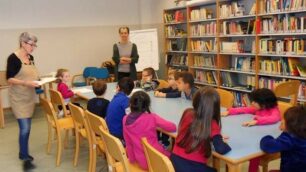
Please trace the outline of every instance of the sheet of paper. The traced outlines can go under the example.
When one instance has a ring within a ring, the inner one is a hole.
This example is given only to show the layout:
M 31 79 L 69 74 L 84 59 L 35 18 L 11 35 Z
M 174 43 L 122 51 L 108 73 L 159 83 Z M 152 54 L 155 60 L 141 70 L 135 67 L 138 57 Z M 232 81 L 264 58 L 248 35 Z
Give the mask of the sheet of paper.
M 56 80 L 56 78 L 54 77 L 47 77 L 45 78 L 41 78 L 41 80 L 39 81 L 33 81 L 35 82 L 39 85 L 44 85 L 44 84 L 52 82 Z
M 83 93 L 88 93 L 92 92 L 92 89 L 86 88 L 73 88 L 72 90 L 75 94 L 76 92 Z

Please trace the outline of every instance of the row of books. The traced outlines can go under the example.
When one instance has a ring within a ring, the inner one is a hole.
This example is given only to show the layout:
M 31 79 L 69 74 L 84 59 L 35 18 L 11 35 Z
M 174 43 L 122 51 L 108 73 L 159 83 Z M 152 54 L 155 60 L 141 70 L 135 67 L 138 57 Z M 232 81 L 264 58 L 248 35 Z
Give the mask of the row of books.
M 182 37 L 187 36 L 187 32 L 185 28 L 182 28 L 178 26 L 174 26 L 170 25 L 172 26 L 168 26 L 165 28 L 166 36 L 169 37 Z
M 306 0 L 262 0 L 258 2 L 260 3 L 259 4 L 260 14 L 271 13 L 275 12 L 292 11 L 306 9 Z
M 265 39 L 261 39 L 259 42 L 260 53 L 277 54 L 296 55 L 301 55 L 305 54 L 306 47 L 305 46 L 305 41 L 304 39 L 288 38 L 281 39 L 263 38 Z
M 186 14 L 185 10 L 177 10 L 177 11 L 165 13 L 164 15 L 164 19 L 165 23 L 183 22 L 187 21 L 186 20 Z
M 178 54 L 168 54 L 167 57 L 167 64 L 171 66 L 171 65 L 186 66 L 187 64 L 187 57 L 186 55 Z
M 271 16 L 267 18 L 262 18 L 261 22 L 260 20 L 261 26 L 261 33 L 296 33 L 304 32 L 306 28 L 306 26 L 305 17 L 297 17 L 291 14 L 287 14 L 283 15 Z
M 288 57 L 290 58 L 269 59 L 260 60 L 259 65 L 259 69 L 261 73 L 276 74 L 280 75 L 293 76 L 299 76 L 306 77 L 305 67 L 301 65 L 301 61 L 297 58 L 292 58 Z
M 187 43 L 187 39 L 176 39 L 172 40 L 169 40 L 167 43 L 167 49 L 170 51 L 186 51 Z
M 224 4 L 220 5 L 220 16 L 221 18 L 225 18 L 237 16 L 241 16 L 245 15 L 245 10 L 244 6 L 241 2 L 235 1 L 233 2 L 230 3 L 232 4 Z
M 200 55 L 196 55 L 192 58 L 194 58 L 194 66 L 197 67 L 215 67 L 216 63 L 216 57 L 214 56 L 209 55 L 207 56 Z
M 212 52 L 216 52 L 217 50 L 217 48 L 216 39 L 212 40 L 193 40 L 190 42 L 191 46 L 191 50 L 193 51 L 197 51 Z
M 234 96 L 234 102 L 233 106 L 236 107 L 246 107 L 251 105 L 251 103 L 250 99 L 249 94 L 240 92 L 232 92 L 232 93 Z
M 216 29 L 217 31 L 216 22 L 211 22 L 209 23 L 205 23 L 207 24 L 201 23 L 203 24 L 197 24 L 191 25 L 190 30 L 191 28 L 191 35 L 194 36 L 201 36 L 212 35 L 216 35 Z
M 237 41 L 231 42 L 225 41 L 221 42 L 221 52 L 226 53 L 244 53 L 244 42 L 243 40 L 239 40 Z
M 190 15 L 190 20 L 193 21 L 199 20 L 212 19 L 214 17 L 213 14 L 213 10 L 211 9 L 207 9 L 203 7 L 195 9 L 193 9 L 191 10 Z
M 255 71 L 255 58 L 251 57 L 234 57 L 234 68 L 235 70 L 244 71 Z
M 240 84 L 242 83 L 238 81 L 239 79 L 239 77 L 237 73 L 223 72 L 221 72 L 221 81 L 222 79 L 221 85 L 226 87 L 230 87 L 240 89 L 244 89 L 253 90 L 255 87 L 255 76 L 247 75 L 245 76 L 246 78 L 245 82 L 242 82 L 245 84 Z
M 223 21 L 220 33 L 224 35 L 231 34 L 254 34 L 255 32 L 255 28 L 254 26 L 255 20 L 249 20 L 248 22 L 244 21 Z
M 195 73 L 195 81 L 198 82 L 210 84 L 217 84 L 217 76 L 215 71 L 208 71 L 200 70 L 196 70 Z

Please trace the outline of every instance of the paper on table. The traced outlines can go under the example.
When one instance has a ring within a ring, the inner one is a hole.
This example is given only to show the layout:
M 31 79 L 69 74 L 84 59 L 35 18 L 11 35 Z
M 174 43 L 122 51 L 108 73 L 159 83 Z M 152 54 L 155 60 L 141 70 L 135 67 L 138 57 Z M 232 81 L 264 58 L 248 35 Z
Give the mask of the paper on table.
M 78 92 L 83 93 L 87 93 L 92 92 L 92 90 L 88 88 L 74 88 L 71 90 L 75 93 Z
M 52 82 L 56 80 L 56 78 L 54 77 L 47 77 L 45 78 L 41 78 L 41 80 L 39 81 L 33 81 L 35 82 L 39 85 L 44 85 L 44 84 Z

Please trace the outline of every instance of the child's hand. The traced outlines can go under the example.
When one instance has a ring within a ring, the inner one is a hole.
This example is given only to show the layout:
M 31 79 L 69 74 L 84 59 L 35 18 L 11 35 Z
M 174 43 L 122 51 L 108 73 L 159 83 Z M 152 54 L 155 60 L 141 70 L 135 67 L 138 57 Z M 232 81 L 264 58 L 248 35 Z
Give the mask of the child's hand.
M 229 115 L 229 112 L 227 111 L 223 111 L 225 112 L 221 112 L 221 116 L 224 117 Z
M 159 92 L 160 91 L 155 91 L 154 95 L 157 97 L 166 97 L 165 93 Z
M 222 136 L 223 142 L 227 143 L 229 138 L 229 136 L 225 135 L 222 134 Z
M 255 120 L 251 120 L 253 121 L 247 121 L 242 124 L 242 126 L 244 126 L 248 127 L 253 126 L 257 124 L 257 121 Z

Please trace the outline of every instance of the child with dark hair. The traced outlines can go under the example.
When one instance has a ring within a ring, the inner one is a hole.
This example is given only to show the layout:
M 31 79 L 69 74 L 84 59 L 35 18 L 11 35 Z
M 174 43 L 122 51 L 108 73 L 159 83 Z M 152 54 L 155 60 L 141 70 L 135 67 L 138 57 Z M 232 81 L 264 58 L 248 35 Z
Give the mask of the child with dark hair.
M 159 151 L 165 155 L 170 156 L 170 152 L 164 149 L 162 145 L 158 141 L 156 133 L 157 129 L 159 128 L 165 131 L 172 132 L 176 132 L 176 126 L 175 124 L 160 117 L 156 113 L 151 113 L 150 108 L 150 102 L 151 104 L 150 98 L 147 93 L 142 91 L 138 91 L 132 94 L 130 101 L 130 105 L 131 113 L 123 117 L 123 132 L 129 161 L 133 163 L 136 162 L 140 165 L 140 167 L 146 170 L 148 169 L 148 167 L 143 148 L 141 141 L 141 138 L 145 137 L 152 146 Z
M 110 133 L 123 141 L 122 120 L 126 113 L 126 109 L 129 107 L 129 97 L 128 97 L 132 91 L 134 87 L 134 83 L 132 79 L 128 77 L 123 77 L 123 78 L 119 80 L 118 84 L 116 89 L 117 93 L 113 98 L 109 104 L 106 115 L 106 122 L 108 126 Z
M 157 79 L 156 73 L 154 69 L 152 67 L 148 67 L 148 68 L 143 69 L 142 74 L 142 79 L 140 81 L 136 81 L 136 87 L 138 87 L 142 88 L 147 91 L 155 90 L 158 86 L 159 85 L 159 81 Z
M 221 134 L 220 103 L 220 99 L 219 95 L 216 90 L 212 87 L 207 86 L 199 89 L 195 94 L 193 98 L 193 108 L 186 109 L 183 114 L 179 124 L 178 130 L 178 134 L 174 145 L 173 152 L 170 158 L 176 172 L 196 171 L 197 172 L 201 171 L 210 172 L 216 172 L 216 170 L 206 165 L 208 159 L 212 153 L 212 144 L 215 151 L 221 154 L 224 154 L 230 151 L 231 149 L 228 144 L 223 141 Z
M 283 132 L 281 134 L 278 138 L 274 138 L 268 135 L 262 138 L 260 142 L 260 146 L 263 151 L 268 153 L 272 153 L 281 152 L 281 156 L 280 171 L 283 172 L 305 172 L 306 168 L 306 108 L 301 106 L 296 107 L 292 107 L 287 110 L 284 115 L 284 118 L 281 123 L 280 128 Z
M 244 122 L 242 125 L 245 126 L 264 125 L 278 123 L 281 119 L 281 117 L 280 112 L 277 103 L 277 99 L 274 93 L 270 89 L 264 88 L 260 88 L 262 89 L 257 89 L 251 92 L 250 96 L 251 102 L 251 106 L 249 107 L 230 108 L 227 112 L 222 113 L 222 116 L 241 114 L 254 114 L 254 116 L 253 120 Z M 260 158 L 255 158 L 251 160 L 250 161 L 249 168 L 249 172 L 257 172 L 259 167 Z
M 263 88 L 255 90 L 250 93 L 251 105 L 252 106 L 248 107 L 231 108 L 226 112 L 222 113 L 222 116 L 241 114 L 254 114 L 255 116 L 253 120 L 245 122 L 242 124 L 245 126 L 261 125 L 272 124 L 279 122 L 281 118 L 279 109 L 277 105 L 277 99 L 274 93 L 269 89 Z
M 90 99 L 87 104 L 87 110 L 94 114 L 95 114 L 103 118 L 105 118 L 107 109 L 110 102 L 109 101 L 109 100 L 103 98 L 103 96 L 105 93 L 107 88 L 107 84 L 103 81 L 101 80 L 97 80 L 92 84 L 93 91 L 97 97 Z
M 193 75 L 190 72 L 184 71 L 178 74 L 177 86 L 179 91 L 181 92 L 181 97 L 186 99 L 188 100 L 192 100 L 193 96 L 197 90 L 197 89 L 194 84 L 194 79 Z

